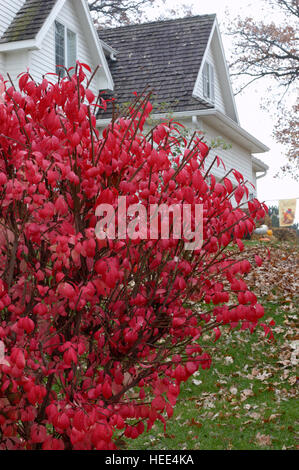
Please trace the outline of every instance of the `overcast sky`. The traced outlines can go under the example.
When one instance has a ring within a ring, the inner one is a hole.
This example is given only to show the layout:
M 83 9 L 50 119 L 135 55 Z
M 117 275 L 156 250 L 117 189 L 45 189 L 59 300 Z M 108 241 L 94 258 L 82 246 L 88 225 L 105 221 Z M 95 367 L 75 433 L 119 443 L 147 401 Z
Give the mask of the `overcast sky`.
M 255 155 L 260 159 L 266 163 L 270 168 L 268 175 L 258 181 L 258 196 L 260 200 L 286 199 L 299 197 L 299 184 L 289 177 L 274 178 L 282 164 L 286 162 L 284 155 L 284 147 L 276 143 L 272 136 L 273 122 L 273 116 L 260 108 L 260 103 L 267 90 L 268 85 L 266 81 L 259 81 L 250 86 L 240 95 L 236 96 L 236 102 L 242 127 L 251 133 L 271 149 L 268 153 Z M 232 39 L 224 34 L 224 23 L 229 17 L 233 18 L 238 15 L 249 16 L 259 19 L 269 18 L 271 13 L 269 9 L 264 10 L 266 3 L 262 0 L 166 0 L 166 6 L 178 6 L 183 3 L 192 5 L 194 15 L 201 14 L 216 13 L 222 34 L 226 55 L 229 56 L 232 49 Z M 299 199 L 297 205 L 296 221 L 299 222 Z M 275 202 L 269 202 L 268 205 L 275 204 Z

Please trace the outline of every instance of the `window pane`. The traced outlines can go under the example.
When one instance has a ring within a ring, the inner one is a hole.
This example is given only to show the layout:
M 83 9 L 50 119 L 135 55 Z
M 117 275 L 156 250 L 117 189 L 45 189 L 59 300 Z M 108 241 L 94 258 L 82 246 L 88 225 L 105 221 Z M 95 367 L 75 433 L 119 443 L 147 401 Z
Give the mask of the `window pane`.
M 211 89 L 211 83 L 210 78 L 211 68 L 209 63 L 206 64 L 207 68 L 207 97 L 209 98 L 211 97 L 210 93 Z
M 215 85 L 214 72 L 214 67 L 210 63 L 206 62 L 203 69 L 203 96 L 212 102 L 214 102 L 215 98 L 215 93 L 214 89 Z
M 69 30 L 67 30 L 67 64 L 68 68 L 73 67 L 75 67 L 76 63 L 77 54 L 76 47 L 76 35 L 73 31 Z
M 65 66 L 65 33 L 64 26 L 60 23 L 57 21 L 55 21 L 55 53 L 56 69 L 56 73 L 60 75 L 61 76 L 63 76 L 65 72 L 60 66 Z
M 209 96 L 209 84 L 208 65 L 206 62 L 203 69 L 203 91 L 204 97 L 208 98 Z
M 214 72 L 214 68 L 211 64 L 210 67 L 210 98 L 213 103 L 214 103 L 215 99 L 215 85 Z

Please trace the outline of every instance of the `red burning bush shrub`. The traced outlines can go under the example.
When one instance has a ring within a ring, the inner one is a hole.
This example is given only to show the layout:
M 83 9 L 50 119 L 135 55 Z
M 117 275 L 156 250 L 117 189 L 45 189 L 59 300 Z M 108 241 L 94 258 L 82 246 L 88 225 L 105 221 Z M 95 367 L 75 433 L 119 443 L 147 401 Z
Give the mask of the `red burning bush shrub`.
M 85 86 L 84 64 L 78 64 L 75 74 L 52 85 L 45 77 L 41 84 L 35 84 L 27 73 L 22 75 L 19 82 L 20 92 L 8 84 L 0 111 L 0 273 L 0 343 L 5 354 L 0 363 L 0 449 L 115 449 L 115 440 L 120 436 L 135 438 L 159 420 L 163 422 L 171 416 L 180 390 L 180 384 L 198 370 L 210 367 L 211 359 L 200 342 L 201 334 L 211 331 L 211 342 L 218 339 L 224 325 L 254 329 L 264 311 L 243 279 L 252 267 L 238 252 L 243 250 L 242 236 L 254 228 L 254 218 L 264 216 L 265 208 L 255 199 L 248 204 L 250 217 L 240 207 L 241 199 L 249 193 L 242 175 L 235 170 L 217 183 L 206 163 L 209 148 L 195 136 L 188 144 L 180 136 L 175 123 L 160 124 L 145 136 L 142 127 L 152 108 L 147 97 L 138 98 L 122 117 L 114 118 L 101 138 L 96 127 L 97 100 Z M 127 205 L 139 203 L 147 208 L 151 204 L 190 204 L 194 229 L 194 205 L 203 204 L 203 245 L 196 250 L 186 251 L 184 239 L 162 239 L 160 223 L 157 239 L 98 239 L 94 232 L 98 220 L 95 214 L 98 205 L 105 203 L 117 208 L 118 196 L 126 196 Z M 172 157 L 172 148 L 181 145 L 180 156 Z M 225 250 L 230 244 L 236 244 L 237 250 Z M 230 174 L 237 182 L 235 189 L 229 178 Z

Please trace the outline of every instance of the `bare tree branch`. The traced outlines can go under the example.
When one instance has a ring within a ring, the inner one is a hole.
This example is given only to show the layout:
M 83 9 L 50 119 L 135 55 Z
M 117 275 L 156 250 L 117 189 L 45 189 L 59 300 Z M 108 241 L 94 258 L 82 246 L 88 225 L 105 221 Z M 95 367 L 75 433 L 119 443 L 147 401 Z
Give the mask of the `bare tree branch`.
M 192 6 L 182 3 L 180 5 L 165 9 L 164 4 L 166 0 L 89 0 L 89 7 L 99 27 L 103 28 L 113 26 L 118 26 L 136 23 L 144 22 L 148 20 L 146 13 L 150 7 L 153 14 L 151 16 L 151 20 L 159 20 L 169 18 L 173 18 L 192 15 Z
M 299 6 L 299 0 L 263 0 L 265 6 L 270 6 L 276 14 L 275 18 L 280 18 L 280 21 L 270 22 L 263 21 L 257 22 L 252 18 L 238 18 L 230 24 L 228 34 L 233 36 L 235 48 L 233 60 L 231 64 L 231 77 L 239 78 L 236 95 L 257 81 L 264 78 L 270 79 L 278 85 L 277 91 L 281 92 L 279 97 L 271 95 L 272 104 L 276 102 L 276 124 L 273 132 L 276 140 L 286 146 L 286 153 L 289 163 L 284 170 L 299 167 L 298 126 L 298 121 L 295 117 L 298 112 L 298 104 L 292 104 L 293 100 L 286 100 L 286 96 L 290 96 L 294 91 L 298 82 L 299 69 L 298 32 Z M 288 102 L 283 106 L 283 100 Z
M 153 3 L 156 0 L 90 0 L 89 3 L 90 10 L 96 14 L 96 17 L 99 24 L 105 27 L 112 25 L 128 24 L 132 22 L 132 19 L 136 21 L 141 17 L 143 9 L 147 6 Z

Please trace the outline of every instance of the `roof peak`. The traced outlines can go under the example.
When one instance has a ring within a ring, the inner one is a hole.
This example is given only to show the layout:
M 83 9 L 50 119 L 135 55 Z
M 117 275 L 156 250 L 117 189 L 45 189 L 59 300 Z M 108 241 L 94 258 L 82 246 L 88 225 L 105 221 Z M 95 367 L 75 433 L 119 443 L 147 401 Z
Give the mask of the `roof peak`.
M 198 19 L 202 19 L 201 20 L 205 18 L 210 19 L 214 18 L 215 19 L 217 15 L 215 14 L 207 14 L 203 15 L 199 15 L 187 16 L 181 18 L 167 19 L 151 21 L 146 22 L 142 23 L 138 23 L 126 25 L 107 28 L 98 29 L 98 33 L 109 31 L 129 29 L 137 28 L 141 28 L 146 26 L 157 25 L 162 25 L 170 23 L 179 23 L 198 20 Z

